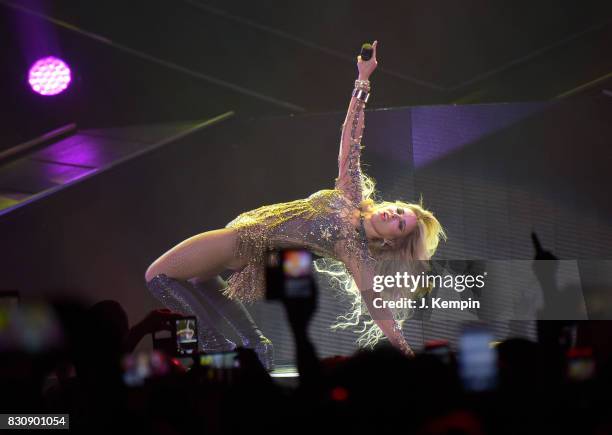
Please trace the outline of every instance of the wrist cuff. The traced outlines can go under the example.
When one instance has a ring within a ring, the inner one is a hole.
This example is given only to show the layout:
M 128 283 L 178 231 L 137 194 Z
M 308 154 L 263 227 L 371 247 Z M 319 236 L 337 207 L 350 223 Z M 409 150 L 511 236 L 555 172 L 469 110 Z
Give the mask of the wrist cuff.
M 357 98 L 365 103 L 368 101 L 370 95 L 371 94 L 362 89 L 356 88 L 353 91 L 352 96 Z

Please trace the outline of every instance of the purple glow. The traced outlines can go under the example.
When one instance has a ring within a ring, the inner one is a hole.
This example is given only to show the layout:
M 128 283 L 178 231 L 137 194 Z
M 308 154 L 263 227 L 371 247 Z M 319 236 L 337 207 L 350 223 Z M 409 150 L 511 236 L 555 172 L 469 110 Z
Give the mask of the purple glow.
M 57 95 L 67 88 L 71 80 L 71 73 L 67 64 L 59 58 L 51 56 L 40 59 L 30 68 L 29 73 L 28 81 L 32 89 L 39 94 L 47 96 Z

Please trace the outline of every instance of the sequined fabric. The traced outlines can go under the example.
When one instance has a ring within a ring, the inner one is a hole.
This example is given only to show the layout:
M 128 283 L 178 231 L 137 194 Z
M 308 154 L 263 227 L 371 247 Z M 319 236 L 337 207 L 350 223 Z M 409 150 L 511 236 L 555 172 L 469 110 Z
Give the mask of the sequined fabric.
M 364 104 L 361 100 L 356 100 L 351 105 L 349 109 L 349 115 L 343 126 L 343 132 L 346 128 L 347 122 L 351 123 L 350 135 L 348 138 L 349 149 L 347 153 L 340 153 L 338 163 L 341 174 L 336 180 L 336 188 L 342 191 L 355 207 L 359 207 L 362 200 L 363 192 L 363 177 L 360 163 L 360 159 L 362 147 L 361 142 L 364 126 Z
M 168 277 L 164 273 L 156 276 L 147 283 L 147 287 L 153 296 L 157 298 L 165 307 L 169 308 L 173 311 L 187 315 L 192 315 L 197 317 L 198 321 L 198 341 L 200 350 L 207 352 L 220 352 L 234 350 L 237 346 L 217 331 L 207 310 L 198 300 L 189 282 Z
M 351 223 L 350 215 L 355 209 L 339 189 L 318 191 L 305 199 L 265 206 L 243 213 L 226 226 L 238 230 L 239 234 L 236 251 L 238 257 L 247 261 L 247 265 L 241 270 L 231 275 L 225 293 L 229 297 L 251 302 L 263 297 L 265 293 L 264 257 L 267 249 L 294 248 L 306 248 L 318 255 L 333 258 L 338 258 L 337 246 L 339 241 L 344 246 L 348 246 L 357 255 L 367 251 L 365 235 L 362 224 L 357 230 Z
M 249 302 L 262 298 L 265 293 L 264 257 L 267 249 L 294 248 L 306 248 L 319 255 L 340 260 L 342 256 L 358 259 L 361 264 L 371 263 L 372 259 L 369 254 L 362 218 L 360 228 L 355 228 L 351 222 L 351 214 L 359 209 L 362 200 L 363 180 L 360 164 L 361 140 L 364 126 L 363 117 L 365 103 L 353 97 L 344 125 L 339 158 L 339 176 L 336 180 L 335 189 L 321 190 L 304 199 L 265 206 L 243 213 L 226 226 L 238 230 L 239 234 L 235 254 L 246 262 L 246 266 L 228 279 L 228 286 L 224 292 L 227 296 Z M 347 132 L 346 126 L 349 122 L 351 127 Z M 346 153 L 342 147 L 348 146 Z

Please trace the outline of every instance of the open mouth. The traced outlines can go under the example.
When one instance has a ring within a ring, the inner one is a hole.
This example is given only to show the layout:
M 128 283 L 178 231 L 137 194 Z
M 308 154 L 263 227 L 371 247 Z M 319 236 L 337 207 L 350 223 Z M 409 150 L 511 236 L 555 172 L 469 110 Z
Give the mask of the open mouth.
M 387 212 L 383 212 L 382 214 L 382 218 L 384 222 L 385 221 L 387 220 L 389 216 Z

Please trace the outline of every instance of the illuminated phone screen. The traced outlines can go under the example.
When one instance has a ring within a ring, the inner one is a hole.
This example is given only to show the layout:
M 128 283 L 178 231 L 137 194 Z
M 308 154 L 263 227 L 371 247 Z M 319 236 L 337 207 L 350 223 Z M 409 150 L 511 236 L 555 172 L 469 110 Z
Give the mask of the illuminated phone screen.
M 494 340 L 493 334 L 489 331 L 485 329 L 470 329 L 465 330 L 460 339 L 459 346 L 459 373 L 465 389 L 471 391 L 484 391 L 489 390 L 495 387 L 497 379 L 497 351 L 491 344 Z
M 195 317 L 188 317 L 185 318 L 175 320 L 177 355 L 189 355 L 197 352 L 197 323 Z
M 299 278 L 309 276 L 311 275 L 312 254 L 307 251 L 297 250 L 283 251 L 283 271 L 286 278 Z

